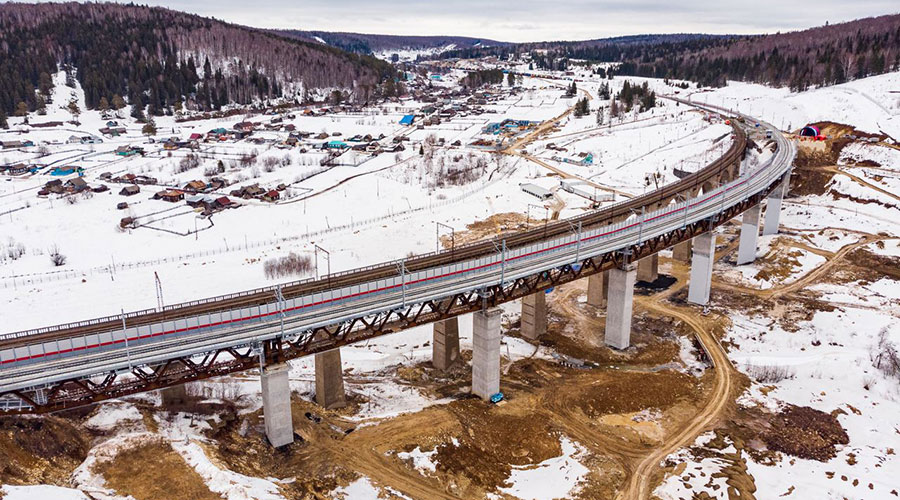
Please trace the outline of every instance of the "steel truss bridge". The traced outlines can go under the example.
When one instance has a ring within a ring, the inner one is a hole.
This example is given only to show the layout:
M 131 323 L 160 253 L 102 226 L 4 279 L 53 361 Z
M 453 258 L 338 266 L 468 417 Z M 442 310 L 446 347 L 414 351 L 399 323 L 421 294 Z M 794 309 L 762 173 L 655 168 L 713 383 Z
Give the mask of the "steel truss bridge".
M 748 142 L 745 131 L 733 123 L 732 144 L 725 154 L 700 170 L 655 191 L 589 213 L 497 239 L 311 279 L 106 318 L 0 335 L 0 414 L 50 412 L 287 361 L 375 337 L 481 310 L 638 260 L 717 227 L 759 203 L 789 178 L 795 147 L 771 126 L 778 149 L 764 164 L 740 170 Z M 720 112 L 712 107 L 689 103 L 707 111 Z

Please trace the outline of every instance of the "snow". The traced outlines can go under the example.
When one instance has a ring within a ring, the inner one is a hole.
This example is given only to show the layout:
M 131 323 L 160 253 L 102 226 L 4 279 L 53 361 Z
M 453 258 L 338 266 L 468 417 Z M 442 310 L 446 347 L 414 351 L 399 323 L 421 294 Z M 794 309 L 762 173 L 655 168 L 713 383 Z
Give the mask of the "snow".
M 664 500 L 686 499 L 693 498 L 695 492 L 699 490 L 708 493 L 713 499 L 729 500 L 726 481 L 727 477 L 714 477 L 726 464 L 721 458 L 704 458 L 699 461 L 693 461 L 688 448 L 684 448 L 672 454 L 667 458 L 677 463 L 686 463 L 685 469 L 678 475 L 671 474 L 666 476 L 663 481 L 654 491 L 654 495 Z M 694 446 L 702 446 L 715 437 L 713 432 L 701 434 L 694 442 Z M 697 487 L 702 484 L 702 488 Z
M 195 442 L 181 443 L 173 442 L 172 446 L 185 460 L 205 481 L 210 490 L 221 495 L 228 500 L 283 500 L 276 483 L 267 479 L 249 477 L 229 470 L 220 468 L 211 461 L 199 444 Z
M 415 449 L 409 452 L 399 452 L 395 455 L 402 460 L 411 460 L 414 468 L 422 473 L 430 472 L 433 473 L 436 471 L 436 465 L 431 458 L 437 453 L 437 448 L 427 452 L 422 450 L 417 446 Z
M 385 491 L 393 497 L 407 500 L 411 499 L 391 488 L 379 488 L 368 478 L 363 476 L 346 486 L 340 487 L 336 489 L 332 492 L 333 498 L 343 500 L 380 500 L 384 498 Z
M 53 303 L 53 322 L 71 321 L 181 301 L 275 283 L 262 274 L 262 261 L 291 251 L 311 256 L 314 244 L 331 251 L 333 272 L 435 249 L 435 222 L 462 230 L 467 224 L 504 211 L 524 213 L 535 200 L 517 187 L 524 181 L 554 187 L 544 168 L 522 160 L 507 160 L 495 169 L 489 154 L 467 147 L 486 123 L 508 117 L 540 120 L 559 115 L 572 101 L 560 99 L 560 89 L 538 79 L 526 79 L 526 91 L 488 103 L 484 115 L 463 117 L 423 130 L 406 130 L 397 124 L 400 115 L 421 109 L 425 103 L 405 101 L 376 110 L 288 120 L 302 130 L 395 136 L 407 133 L 412 139 L 403 155 L 384 154 L 355 166 L 338 166 L 294 183 L 295 179 L 316 172 L 322 155 L 235 142 L 205 146 L 203 167 L 179 174 L 176 167 L 185 152 L 165 153 L 159 145 L 145 144 L 138 125 L 126 119 L 127 135 L 93 145 L 62 145 L 69 135 L 93 134 L 105 121 L 92 111 L 81 114 L 81 126 L 31 130 L 27 137 L 48 143 L 51 154 L 42 158 L 35 149 L 0 153 L 0 163 L 27 162 L 83 166 L 92 185 L 103 171 L 146 173 L 174 186 L 196 178 L 219 157 L 230 163 L 257 149 L 260 163 L 289 156 L 293 163 L 267 172 L 229 166 L 224 176 L 267 186 L 292 182 L 288 199 L 275 204 L 247 201 L 241 208 L 214 215 L 212 227 L 188 238 L 144 228 L 122 233 L 113 228 L 125 214 L 148 216 L 174 207 L 142 195 L 128 212 L 115 210 L 118 194 L 99 194 L 70 205 L 60 198 L 35 198 L 35 189 L 51 178 L 45 173 L 0 180 L 0 251 L 22 244 L 26 253 L 16 260 L 0 257 L 0 299 L 5 303 L 3 331 L 45 326 L 48 316 L 33 313 Z M 773 468 L 749 462 L 761 498 L 775 498 L 793 485 L 806 496 L 858 498 L 851 483 L 825 477 L 827 471 L 873 483 L 873 496 L 884 497 L 900 464 L 886 449 L 900 449 L 900 439 L 883 429 L 900 411 L 897 382 L 871 367 L 870 353 L 882 333 L 900 343 L 897 281 L 884 279 L 873 282 L 810 287 L 837 309 L 817 312 L 796 331 L 786 332 L 766 318 L 734 314 L 728 335 L 736 367 L 784 365 L 795 375 L 765 394 L 756 383 L 739 399 L 742 405 L 759 404 L 775 410 L 785 403 L 811 406 L 826 412 L 841 409 L 839 419 L 851 436 L 850 444 L 828 463 L 784 459 Z M 636 194 L 645 189 L 645 176 L 658 172 L 666 183 L 674 179 L 671 164 L 690 171 L 728 147 L 728 127 L 666 101 L 653 110 L 598 129 L 593 117 L 566 119 L 550 137 L 529 146 L 529 151 L 572 175 Z M 126 401 L 101 404 L 85 425 L 96 430 L 119 434 L 100 441 L 73 475 L 73 483 L 98 498 L 115 497 L 90 467 L 120 449 L 162 435 L 215 492 L 233 500 L 281 498 L 277 480 L 247 477 L 219 467 L 203 451 L 205 423 L 181 414 L 158 417 L 159 435 L 145 432 L 139 410 Z M 735 107 L 786 127 L 827 119 L 898 137 L 897 105 L 886 91 L 900 82 L 900 73 L 802 93 L 738 83 L 693 98 Z M 446 402 L 387 376 L 399 366 L 411 366 L 431 358 L 431 326 L 425 326 L 341 348 L 347 388 L 368 400 L 352 418 L 363 425 Z M 837 174 L 830 191 L 882 203 L 865 205 L 827 195 L 785 200 L 782 222 L 796 238 L 830 253 L 858 240 L 857 230 L 900 235 L 895 199 Z M 563 436 L 562 455 L 534 465 L 514 468 L 502 493 L 521 498 L 555 498 L 573 495 L 588 471 L 580 461 L 585 449 Z M 487 157 L 496 175 L 462 186 L 430 188 L 417 147 L 430 135 L 450 141 L 460 139 L 462 148 L 437 148 L 433 162 L 452 162 L 455 155 Z M 882 167 L 855 167 L 849 171 L 896 194 L 898 152 L 882 145 L 851 145 L 844 149 L 841 164 L 872 160 Z M 261 407 L 258 376 L 245 374 L 195 384 L 209 399 L 239 399 L 244 413 Z M 800 249 L 799 264 L 784 282 L 756 280 L 759 264 L 717 267 L 717 273 L 761 289 L 792 282 L 822 264 L 825 257 Z M 233 123 L 241 118 L 177 123 L 163 116 L 157 126 L 180 137 Z M 4 486 L 7 498 L 85 498 L 78 490 Z M 513 337 L 503 337 L 503 363 L 532 356 L 550 358 L 549 351 Z M 314 368 L 312 357 L 291 362 L 290 386 L 305 395 L 313 392 Z M 363 477 L 332 493 L 339 498 L 376 498 L 392 491 Z M 154 216 L 157 229 L 192 231 L 196 218 L 181 205 L 177 217 Z M 84 106 L 80 90 L 57 85 L 54 105 L 40 121 L 69 119 L 61 105 L 72 95 Z M 433 453 L 417 449 L 396 455 L 424 473 L 434 472 Z M 557 193 L 565 203 L 561 216 L 583 213 L 588 201 L 566 193 Z M 110 152 L 124 144 L 141 144 L 148 149 L 147 157 L 120 159 Z M 595 153 L 596 163 L 588 168 L 550 160 L 550 156 L 572 157 L 583 152 Z M 700 477 L 722 468 L 717 458 L 688 464 L 688 472 Z M 53 268 L 45 252 L 58 243 L 70 261 L 60 269 Z M 689 494 L 680 480 L 668 478 L 662 488 L 669 499 Z M 461 349 L 472 349 L 471 320 L 460 317 Z M 870 251 L 900 257 L 900 244 L 894 239 Z M 687 369 L 698 367 L 685 338 L 680 348 Z M 506 321 L 518 316 L 519 303 L 503 305 Z M 758 257 L 766 254 L 774 237 L 761 237 Z M 584 82 L 579 88 L 596 95 L 598 82 Z M 661 81 L 628 78 L 665 91 Z M 156 297 L 154 275 L 161 277 L 164 297 Z M 452 85 L 462 72 L 452 72 L 439 85 Z M 285 137 L 282 133 L 258 132 L 267 141 Z M 549 142 L 568 148 L 564 153 L 546 149 Z M 857 466 L 846 464 L 849 452 L 857 455 Z M 20 138 L 15 132 L 0 132 L 2 139 Z M 625 79 L 614 79 L 614 91 Z M 16 129 L 21 119 L 9 118 Z
M 383 60 L 390 61 L 395 53 L 398 57 L 400 62 L 408 62 L 417 60 L 420 57 L 428 57 L 438 55 L 444 52 L 450 51 L 456 49 L 456 44 L 450 44 L 428 48 L 413 48 L 409 47 L 398 49 L 388 49 L 374 52 L 373 55 L 378 58 Z
M 818 88 L 803 92 L 791 92 L 786 88 L 775 88 L 739 82 L 729 82 L 726 87 L 693 95 L 692 99 L 730 108 L 736 108 L 752 116 L 756 116 L 786 130 L 797 130 L 808 123 L 823 121 L 829 121 L 851 125 L 861 131 L 875 134 L 884 133 L 896 141 L 900 140 L 900 96 L 893 92 L 900 86 L 900 72 L 893 72 L 829 87 Z
M 877 163 L 882 167 L 896 172 L 900 172 L 900 150 L 889 147 L 884 145 L 854 142 L 844 147 L 841 151 L 839 159 L 839 163 L 843 164 L 854 163 L 867 160 Z
M 507 481 L 512 486 L 499 488 L 500 492 L 525 500 L 549 500 L 569 497 L 577 492 L 578 484 L 591 471 L 578 460 L 586 452 L 582 446 L 562 435 L 560 442 L 562 453 L 559 457 L 550 458 L 537 464 L 522 466 L 514 466 Z
M 496 212 L 527 212 L 534 198 L 518 189 L 521 182 L 548 182 L 546 169 L 521 159 L 496 159 L 468 146 L 486 123 L 509 117 L 541 121 L 561 114 L 571 102 L 559 98 L 561 89 L 542 80 L 527 78 L 522 92 L 487 103 L 484 114 L 453 118 L 439 126 L 408 130 L 397 123 L 402 114 L 419 110 L 425 103 L 403 101 L 356 113 L 334 113 L 324 116 L 281 117 L 299 130 L 341 132 L 343 138 L 359 134 L 394 136 L 407 133 L 412 140 L 403 154 L 381 154 L 357 166 L 338 166 L 297 181 L 318 171 L 322 153 L 278 149 L 270 142 L 259 146 L 242 141 L 201 145 L 201 167 L 178 173 L 178 165 L 187 151 L 164 151 L 159 143 L 147 144 L 139 125 L 128 119 L 116 120 L 127 127 L 127 135 L 91 145 L 63 145 L 68 136 L 94 134 L 106 122 L 93 110 L 81 113 L 81 126 L 31 130 L 27 137 L 48 143 L 51 155 L 41 159 L 35 149 L 2 153 L 4 163 L 23 161 L 83 166 L 88 184 L 99 185 L 102 172 L 145 174 L 157 178 L 161 187 L 144 186 L 140 195 L 127 198 L 117 195 L 120 185 L 107 183 L 111 190 L 70 204 L 58 197 L 35 198 L 35 190 L 51 178 L 46 167 L 37 174 L 0 180 L 0 225 L 6 228 L 0 241 L 0 299 L 11 305 L 3 330 L 11 331 L 46 326 L 47 318 L 26 313 L 53 302 L 55 322 L 69 322 L 148 308 L 275 284 L 262 273 L 263 261 L 292 252 L 312 257 L 314 244 L 330 251 L 330 269 L 335 272 L 434 250 L 433 228 L 438 221 L 459 230 Z M 665 160 L 699 161 L 714 153 L 712 143 L 724 126 L 705 124 L 697 113 L 688 113 L 660 100 L 660 107 L 633 118 L 642 121 L 618 124 L 572 146 L 578 150 L 597 150 L 604 165 L 589 172 L 568 164 L 562 169 L 635 191 L 644 189 L 643 176 Z M 179 186 L 198 178 L 221 158 L 227 171 L 217 175 L 246 185 L 256 182 L 267 189 L 282 182 L 290 184 L 278 204 L 239 200 L 242 206 L 200 220 L 184 203 L 174 204 L 147 198 L 163 186 Z M 486 158 L 490 171 L 500 170 L 464 186 L 429 187 L 426 161 L 417 155 L 419 144 L 431 135 L 449 142 L 461 140 L 462 148 L 435 148 L 432 165 L 453 164 L 456 158 Z M 185 137 L 246 119 L 266 123 L 270 117 L 260 115 L 175 123 L 171 116 L 156 119 L 161 136 Z M 585 199 L 560 191 L 563 217 L 581 213 L 590 203 Z M 566 120 L 560 133 L 579 132 L 594 126 L 594 117 Z M 130 144 L 145 147 L 147 155 L 123 158 L 111 153 L 116 147 Z M 115 227 L 124 216 L 135 216 L 144 227 L 122 232 Z M 66 265 L 54 268 L 47 254 L 54 245 L 67 257 Z M 83 100 L 80 90 L 58 85 L 55 103 L 66 101 L 68 92 Z M 282 132 L 258 131 L 253 135 L 273 142 L 287 136 Z M 257 167 L 241 168 L 240 157 L 257 151 Z M 7 247 L 22 247 L 25 254 L 15 260 L 6 258 Z M 45 119 L 67 119 L 65 110 L 53 109 Z M 464 72 L 452 71 L 442 84 L 451 86 Z M 598 83 L 583 83 L 584 90 L 596 94 Z M 277 163 L 271 173 L 262 167 L 269 159 Z M 162 284 L 162 297 L 156 295 L 156 275 Z M 128 201 L 129 209 L 115 210 L 119 201 Z M 595 177 L 607 168 L 609 179 Z M 326 273 L 326 262 L 321 260 L 319 273 Z M 643 121 L 655 125 L 642 132 Z
M 89 428 L 100 431 L 108 431 L 122 424 L 137 421 L 141 421 L 143 417 L 140 412 L 134 405 L 127 403 L 115 403 L 101 405 L 92 417 L 86 421 L 84 425 Z
M 7 485 L 0 487 L 0 497 L 6 500 L 89 500 L 89 497 L 82 492 L 76 489 L 48 485 L 18 486 Z

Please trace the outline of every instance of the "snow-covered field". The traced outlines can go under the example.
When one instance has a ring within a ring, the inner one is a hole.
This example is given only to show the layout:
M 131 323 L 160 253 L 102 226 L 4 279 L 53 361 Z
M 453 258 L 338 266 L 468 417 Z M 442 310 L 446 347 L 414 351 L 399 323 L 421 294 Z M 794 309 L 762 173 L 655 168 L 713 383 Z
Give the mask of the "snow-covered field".
M 519 158 L 501 158 L 468 146 L 486 123 L 509 118 L 544 120 L 561 114 L 574 101 L 561 99 L 561 90 L 543 80 L 526 79 L 524 91 L 486 104 L 484 114 L 461 117 L 420 131 L 398 125 L 401 115 L 421 109 L 425 103 L 406 101 L 377 110 L 288 119 L 299 130 L 356 135 L 410 136 L 404 152 L 383 154 L 355 166 L 339 166 L 298 181 L 315 170 L 324 154 L 239 142 L 201 146 L 202 165 L 188 172 L 175 171 L 185 152 L 169 153 L 141 136 L 139 126 L 128 120 L 126 136 L 91 145 L 63 144 L 69 135 L 94 134 L 105 123 L 96 112 L 84 112 L 78 129 L 32 130 L 26 138 L 47 143 L 47 157 L 34 148 L 0 152 L 0 163 L 31 162 L 85 167 L 85 180 L 95 186 L 104 171 L 153 175 L 164 185 L 179 185 L 200 177 L 220 159 L 227 165 L 222 175 L 241 184 L 292 184 L 278 203 L 240 200 L 242 207 L 214 214 L 211 225 L 183 206 L 148 199 L 155 186 L 130 199 L 117 195 L 118 186 L 71 204 L 59 197 L 37 198 L 36 189 L 52 178 L 49 165 L 34 175 L 0 179 L 0 299 L 3 303 L 3 332 L 157 306 L 154 275 L 159 275 L 165 304 L 272 284 L 262 271 L 264 260 L 292 252 L 311 256 L 314 245 L 327 249 L 332 272 L 435 249 L 436 222 L 458 229 L 499 212 L 526 213 L 538 200 L 522 192 L 518 184 L 532 181 L 556 190 L 559 182 L 543 168 Z M 900 382 L 871 366 L 873 353 L 885 341 L 900 345 L 900 292 L 896 281 L 886 279 L 843 286 L 820 284 L 809 289 L 836 309 L 816 312 L 788 332 L 763 315 L 733 313 L 727 335 L 731 358 L 741 371 L 756 366 L 782 366 L 791 376 L 764 390 L 756 382 L 738 402 L 773 409 L 792 403 L 835 414 L 851 440 L 827 463 L 788 457 L 770 466 L 746 459 L 760 498 L 775 498 L 791 490 L 797 498 L 893 498 L 900 445 L 895 423 L 900 412 Z M 645 189 L 648 174 L 660 173 L 661 184 L 675 179 L 670 166 L 692 171 L 727 147 L 728 127 L 666 101 L 652 111 L 598 127 L 593 116 L 566 119 L 551 136 L 529 146 L 529 152 L 543 159 L 591 152 L 598 160 L 589 167 L 556 161 L 553 165 L 573 175 L 636 194 Z M 47 498 L 54 500 L 97 498 L 117 498 L 90 467 L 99 459 L 152 434 L 164 437 L 213 492 L 234 500 L 281 498 L 277 479 L 243 476 L 211 460 L 202 447 L 209 424 L 187 418 L 157 419 L 158 431 L 151 434 L 137 408 L 126 400 L 103 403 L 84 425 L 107 434 L 72 477 L 73 489 L 48 486 L 2 486 L 3 499 Z M 737 83 L 693 98 L 731 107 L 795 129 L 809 121 L 831 120 L 900 138 L 895 89 L 900 75 L 896 73 L 802 93 Z M 445 402 L 382 375 L 398 365 L 411 366 L 431 358 L 431 328 L 425 326 L 341 348 L 348 389 L 367 400 L 353 417 L 362 426 Z M 831 253 L 859 240 L 858 231 L 900 236 L 897 202 L 886 194 L 837 175 L 828 189 L 854 198 L 881 202 L 864 204 L 830 194 L 786 200 L 782 220 L 792 239 Z M 581 461 L 583 446 L 560 435 L 561 455 L 527 467 L 514 467 L 501 493 L 524 500 L 573 496 L 589 470 Z M 711 477 L 727 464 L 716 457 L 697 460 L 683 450 L 668 458 L 686 465 L 680 475 L 670 475 L 655 492 L 663 499 L 690 498 L 697 490 L 727 499 L 724 479 Z M 790 284 L 825 263 L 825 256 L 796 248 L 795 262 L 787 279 L 758 279 L 759 265 L 716 264 L 717 276 L 749 288 L 766 289 Z M 850 145 L 841 163 L 876 162 L 864 175 L 883 190 L 897 194 L 898 152 L 885 146 Z M 196 385 L 201 393 L 237 401 L 245 413 L 261 407 L 258 377 L 248 374 Z M 435 167 L 482 158 L 489 171 L 465 185 L 438 187 L 431 182 Z M 331 492 L 333 498 L 367 499 L 401 494 L 364 476 Z M 170 117 L 157 120 L 162 135 L 186 136 L 245 119 L 176 123 Z M 503 363 L 534 356 L 549 358 L 550 353 L 512 336 L 503 337 Z M 290 384 L 306 398 L 315 386 L 312 358 L 291 362 Z M 419 449 L 396 454 L 425 476 L 435 470 L 430 452 Z M 563 217 L 583 212 L 589 201 L 557 190 Z M 256 149 L 261 164 L 269 157 L 280 160 L 271 172 L 240 166 L 240 158 Z M 156 228 L 115 229 L 121 217 L 154 215 Z M 147 148 L 147 156 L 122 159 L 111 153 L 118 146 L 132 144 Z M 881 255 L 900 255 L 897 238 L 866 248 Z M 460 319 L 461 349 L 471 349 L 471 320 Z M 54 244 L 69 258 L 63 267 L 53 268 L 47 253 Z M 1 140 L 18 139 L 19 118 L 11 118 L 14 130 L 0 133 Z M 68 118 L 66 111 L 54 108 L 37 122 Z M 757 257 L 768 255 L 775 237 L 762 237 Z M 259 132 L 256 136 L 271 141 L 284 139 L 286 132 Z M 419 148 L 441 139 L 446 141 L 421 158 Z M 581 89 L 597 98 L 598 82 L 585 82 Z M 516 319 L 518 304 L 504 306 L 506 320 Z M 56 105 L 66 100 L 69 89 L 59 84 Z M 123 199 L 133 205 L 125 212 L 114 207 Z M 184 236 L 168 233 L 193 231 L 196 223 L 205 230 Z M 22 247 L 22 255 L 12 260 L 6 251 Z M 668 88 L 660 81 L 648 80 L 659 92 Z M 712 437 L 704 434 L 694 444 L 704 446 Z M 550 143 L 567 148 L 565 152 L 546 149 Z
M 291 150 L 275 147 L 288 133 L 261 130 L 252 135 L 265 143 L 233 142 L 199 143 L 200 165 L 179 173 L 188 150 L 165 151 L 159 142 L 149 144 L 132 119 L 116 119 L 127 127 L 127 134 L 96 144 L 64 144 L 70 135 L 95 134 L 106 122 L 94 111 L 82 112 L 78 129 L 31 129 L 25 136 L 38 144 L 28 149 L 0 152 L 1 163 L 47 164 L 35 174 L 0 178 L 0 299 L 11 305 L 2 329 L 12 331 L 157 307 L 156 275 L 162 286 L 162 303 L 168 304 L 275 284 L 263 274 L 263 261 L 293 252 L 311 257 L 316 244 L 330 253 L 330 262 L 319 260 L 319 273 L 333 272 L 435 250 L 437 221 L 461 231 L 468 224 L 502 212 L 526 213 L 540 201 L 518 188 L 521 183 L 534 181 L 556 191 L 564 217 L 581 213 L 590 201 L 563 191 L 545 168 L 518 158 L 493 155 L 467 145 L 480 136 L 483 125 L 509 118 L 539 121 L 558 116 L 575 102 L 562 98 L 559 84 L 528 78 L 516 95 L 503 94 L 483 105 L 484 114 L 459 117 L 420 129 L 398 125 L 399 117 L 425 105 L 411 100 L 353 113 L 281 118 L 303 132 L 338 134 L 342 141 L 356 135 L 384 136 L 383 145 L 400 135 L 409 136 L 405 151 L 371 157 L 360 152 L 358 166 L 318 167 L 324 154 L 312 149 L 323 140 L 307 139 Z M 560 131 L 572 141 L 587 133 L 589 138 L 574 147 L 596 152 L 599 164 L 589 170 L 566 164 L 563 170 L 637 192 L 646 188 L 644 177 L 662 163 L 698 166 L 725 145 L 714 142 L 727 127 L 705 122 L 701 116 L 660 100 L 660 106 L 591 136 L 595 117 L 567 118 Z M 235 183 L 216 192 L 241 205 L 201 219 L 186 203 L 149 199 L 158 191 L 202 179 L 207 169 L 216 170 L 219 160 L 224 164 L 215 175 Z M 56 166 L 81 166 L 89 186 L 109 185 L 110 191 L 90 195 L 36 197 L 37 189 L 52 179 L 71 180 L 76 174 L 58 177 L 48 174 Z M 241 121 L 268 122 L 267 115 L 175 123 L 172 117 L 157 118 L 159 137 L 177 136 L 181 139 Z M 141 193 L 128 197 L 117 194 L 124 185 L 100 179 L 102 173 L 148 175 L 158 180 L 156 186 L 141 186 Z M 266 190 L 287 183 L 278 203 L 244 200 L 228 195 L 232 189 L 257 183 Z M 434 184 L 449 168 L 467 168 L 482 163 L 484 171 L 474 181 L 440 187 Z M 70 92 L 83 105 L 83 95 L 59 83 L 53 105 L 68 102 Z M 145 156 L 120 157 L 112 152 L 123 144 L 144 147 Z M 68 111 L 55 107 L 42 117 L 31 116 L 33 122 L 70 119 Z M 0 140 L 18 138 L 21 119 L 11 118 L 12 131 L 0 133 Z M 119 230 L 122 217 L 135 217 L 140 224 L 136 229 Z M 48 256 L 54 248 L 67 257 L 64 265 L 55 267 Z M 596 83 L 582 84 L 598 106 Z M 31 313 L 53 303 L 52 318 Z M 539 156 L 549 156 L 544 147 L 550 140 L 533 147 Z M 243 164 L 242 157 L 256 156 L 255 164 Z M 21 257 L 10 259 L 8 254 L 20 248 Z M 123 211 L 115 207 L 123 200 L 130 206 Z M 40 148 L 47 148 L 48 156 L 40 157 Z M 673 179 L 668 171 L 661 182 Z
M 785 88 L 776 89 L 756 84 L 729 82 L 725 88 L 693 94 L 692 99 L 711 104 L 739 110 L 752 116 L 756 116 L 785 130 L 797 130 L 811 122 L 828 121 L 850 125 L 864 132 L 876 134 L 882 133 L 892 137 L 894 141 L 900 141 L 900 94 L 895 93 L 900 87 L 900 73 L 894 72 L 833 86 L 814 89 L 803 92 L 792 92 Z
M 826 283 L 814 284 L 803 290 L 834 310 L 811 310 L 807 319 L 797 320 L 788 331 L 767 314 L 730 313 L 731 324 L 725 340 L 730 344 L 729 355 L 737 368 L 750 374 L 765 371 L 781 373 L 783 380 L 756 382 L 737 401 L 745 408 L 761 407 L 776 412 L 787 405 L 806 406 L 836 416 L 849 438 L 849 445 L 838 445 L 835 458 L 820 461 L 784 455 L 773 464 L 759 463 L 745 453 L 741 457 L 756 487 L 755 498 L 895 498 L 900 490 L 896 472 L 900 467 L 896 453 L 900 446 L 895 416 L 900 412 L 900 378 L 876 367 L 876 358 L 890 346 L 900 346 L 900 286 L 896 280 L 884 278 L 873 281 L 859 280 L 840 285 Z M 759 259 L 772 254 L 775 239 L 809 246 L 832 253 L 861 240 L 862 232 L 887 238 L 878 244 L 870 243 L 863 248 L 878 255 L 897 257 L 900 228 L 896 178 L 900 173 L 897 151 L 888 146 L 852 143 L 841 153 L 840 165 L 873 164 L 879 165 L 842 170 L 865 179 L 871 186 L 861 184 L 844 175 L 835 175 L 823 196 L 808 196 L 786 200 L 781 226 L 789 229 L 790 236 L 761 237 L 756 263 L 737 267 L 727 263 L 717 263 L 716 273 L 727 281 L 758 289 L 776 288 L 794 281 L 823 265 L 827 258 L 798 247 L 788 247 L 794 260 L 790 276 L 785 279 L 757 279 L 757 273 L 773 264 Z M 889 93 L 900 81 L 900 74 L 894 73 L 838 86 L 796 94 L 752 85 L 734 84 L 693 98 L 727 106 L 738 105 L 743 112 L 757 114 L 777 124 L 783 119 L 797 129 L 808 121 L 826 120 L 853 125 L 863 131 L 897 136 L 897 97 Z M 729 498 L 725 469 L 732 467 L 737 456 L 733 446 L 710 451 L 707 445 L 713 437 L 711 432 L 695 441 L 699 456 L 683 449 L 667 458 L 679 466 L 654 492 L 662 499 L 688 499 L 701 490 L 714 498 Z

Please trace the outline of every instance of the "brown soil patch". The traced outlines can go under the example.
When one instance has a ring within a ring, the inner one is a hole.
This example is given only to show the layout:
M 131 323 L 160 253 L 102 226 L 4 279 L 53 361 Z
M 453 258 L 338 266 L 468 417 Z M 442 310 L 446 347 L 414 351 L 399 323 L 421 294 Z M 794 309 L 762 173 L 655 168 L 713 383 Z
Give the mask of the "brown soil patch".
M 849 437 L 834 414 L 825 413 L 809 407 L 788 405 L 781 411 L 774 415 L 759 407 L 741 409 L 728 426 L 727 433 L 741 448 L 745 443 L 748 452 L 760 463 L 772 464 L 778 461 L 777 452 L 800 458 L 827 461 L 837 455 L 836 446 L 849 444 Z
M 790 196 L 825 195 L 828 186 L 835 174 L 834 172 L 824 170 L 815 168 L 817 166 L 834 164 L 830 158 L 812 161 L 805 160 L 801 160 L 802 155 L 798 152 L 797 163 L 798 167 L 793 172 L 791 177 Z M 809 162 L 808 166 L 802 165 Z
M 853 134 L 852 135 L 863 138 L 876 138 L 880 140 L 884 140 L 888 137 L 883 134 L 876 134 L 864 132 L 858 130 L 852 126 L 829 121 L 822 121 L 812 124 L 819 128 L 821 133 L 833 140 L 845 138 L 845 136 Z
M 90 448 L 90 437 L 82 430 L 68 420 L 53 416 L 39 417 L 5 417 L 0 420 L 0 483 L 16 485 L 25 484 L 43 484 L 66 485 L 73 470 L 84 461 Z
M 224 463 L 228 469 L 252 477 L 297 478 L 294 482 L 281 485 L 282 494 L 288 499 L 313 498 L 319 497 L 354 479 L 355 475 L 339 466 L 340 460 L 319 448 L 309 444 L 319 440 L 333 440 L 343 436 L 343 432 L 332 428 L 329 424 L 333 422 L 333 415 L 311 402 L 294 397 L 292 401 L 292 409 L 294 429 L 299 438 L 290 446 L 276 450 L 271 448 L 265 438 L 264 419 L 261 411 L 239 417 L 233 409 L 220 415 L 220 423 L 208 422 L 214 427 L 208 434 L 217 444 L 206 449 L 207 454 Z M 317 423 L 307 417 L 307 412 L 322 420 Z
M 762 436 L 769 448 L 778 451 L 797 457 L 822 461 L 826 461 L 836 456 L 836 445 L 840 444 L 845 445 L 849 443 L 849 437 L 835 416 L 812 408 L 789 405 L 772 420 L 770 430 Z
M 492 214 L 486 219 L 468 224 L 466 231 L 455 231 L 452 240 L 450 234 L 442 234 L 440 238 L 441 244 L 444 249 L 450 249 L 452 245 L 459 246 L 478 241 L 495 237 L 499 235 L 521 231 L 531 227 L 538 227 L 544 224 L 544 219 L 535 217 L 542 217 L 544 213 L 536 214 L 532 213 L 530 220 L 527 215 L 515 212 Z
M 458 438 L 459 446 L 447 443 L 438 446 L 435 458 L 438 471 L 469 480 L 471 484 L 489 491 L 503 484 L 510 473 L 512 466 L 534 464 L 560 455 L 562 451 L 559 442 L 559 432 L 549 424 L 548 420 L 531 415 L 511 414 L 494 407 L 487 406 L 479 401 L 467 400 L 450 405 L 450 410 L 459 422 L 464 431 Z
M 870 281 L 874 281 L 886 277 L 896 280 L 900 280 L 900 257 L 896 257 L 878 254 L 872 252 L 865 248 L 858 248 L 847 255 L 846 260 L 854 266 L 859 274 L 857 279 L 864 279 Z
M 181 456 L 173 450 L 169 443 L 160 440 L 155 440 L 121 451 L 111 460 L 98 463 L 93 470 L 103 476 L 107 485 L 123 495 L 129 495 L 138 500 L 170 500 L 174 498 L 189 500 L 220 500 L 221 496 L 210 491 L 201 476 L 183 460 Z
M 683 398 L 697 396 L 699 381 L 693 376 L 670 370 L 664 370 L 657 372 L 642 373 L 638 372 L 622 372 L 611 378 L 587 388 L 572 404 L 580 408 L 585 415 L 594 418 L 604 415 L 639 411 L 646 408 L 664 409 L 673 405 Z

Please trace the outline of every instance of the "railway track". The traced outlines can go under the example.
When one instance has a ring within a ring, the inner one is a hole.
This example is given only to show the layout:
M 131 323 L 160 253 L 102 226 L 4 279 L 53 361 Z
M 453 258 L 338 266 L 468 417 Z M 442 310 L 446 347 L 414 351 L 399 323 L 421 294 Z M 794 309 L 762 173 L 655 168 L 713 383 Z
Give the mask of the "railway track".
M 706 184 L 716 181 L 722 173 L 741 159 L 747 144 L 746 134 L 740 127 L 733 125 L 734 140 L 726 153 L 705 168 L 679 181 L 647 194 L 633 198 L 625 202 L 569 219 L 551 222 L 541 228 L 519 232 L 505 237 L 507 247 L 513 248 L 569 233 L 579 222 L 584 229 L 613 223 L 627 218 L 642 208 L 664 205 L 683 192 L 698 190 Z M 370 267 L 326 276 L 319 279 L 288 283 L 281 286 L 281 293 L 285 300 L 317 292 L 395 276 L 399 273 L 399 266 L 404 265 L 408 273 L 497 253 L 497 243 L 488 240 L 440 252 L 414 257 L 410 259 L 380 264 Z M 276 298 L 277 287 L 273 286 L 166 307 L 162 310 L 124 317 L 124 323 L 128 328 L 244 307 L 256 306 L 271 302 Z M 15 347 L 27 342 L 58 340 L 123 328 L 123 318 L 110 318 L 104 321 L 75 326 L 63 325 L 46 328 L 36 332 L 17 332 L 0 335 L 0 349 Z

